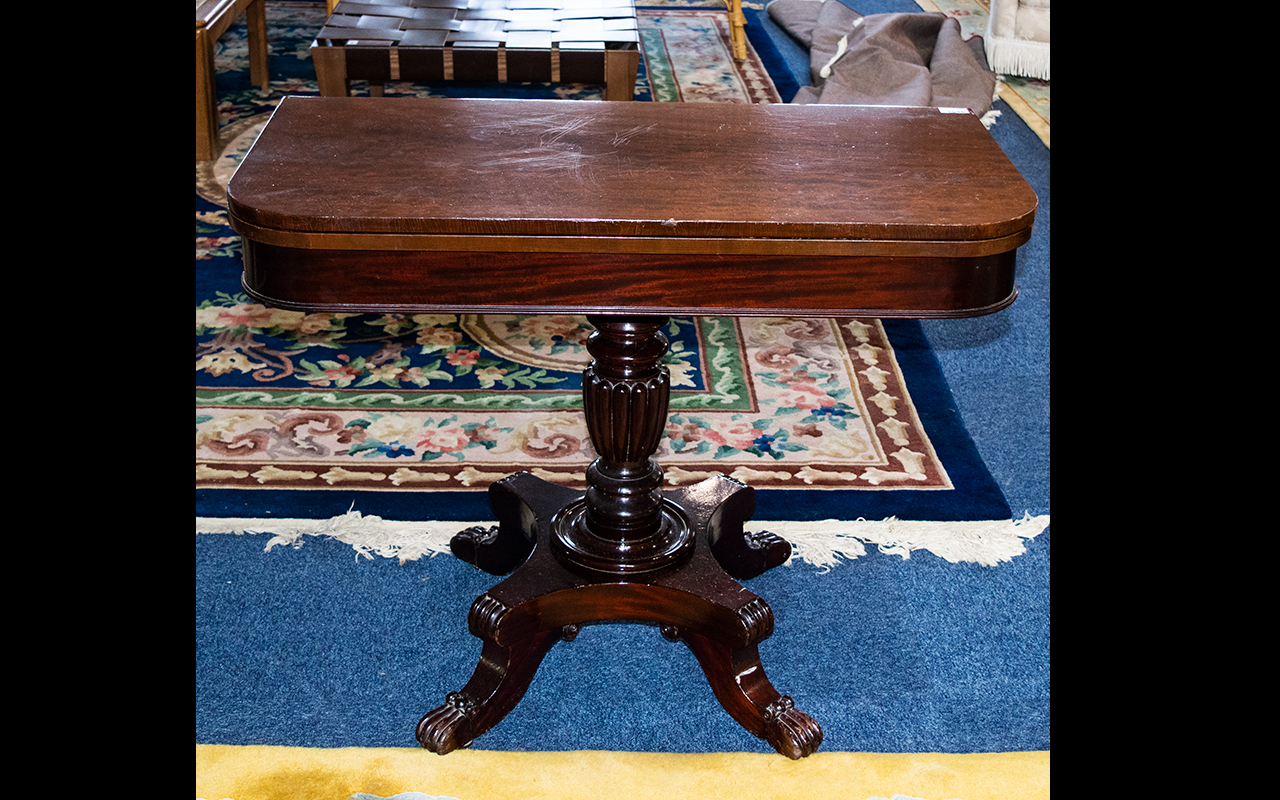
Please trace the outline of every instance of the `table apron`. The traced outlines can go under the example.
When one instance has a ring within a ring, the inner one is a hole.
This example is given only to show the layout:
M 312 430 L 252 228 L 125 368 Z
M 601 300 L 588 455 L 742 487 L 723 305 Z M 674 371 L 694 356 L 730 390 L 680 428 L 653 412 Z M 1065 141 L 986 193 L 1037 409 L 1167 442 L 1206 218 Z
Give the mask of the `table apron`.
M 245 239 L 243 288 L 251 297 L 273 306 L 293 310 L 368 313 L 583 313 L 766 316 L 860 316 L 926 318 L 979 316 L 1012 304 L 1017 292 L 1015 281 L 1016 250 L 976 257 L 824 256 L 573 253 L 543 253 L 323 250 L 280 247 Z
M 571 235 L 464 235 L 379 232 L 345 232 L 288 230 L 259 226 L 236 215 L 233 203 L 232 226 L 243 237 L 264 244 L 293 249 L 378 251 L 391 250 L 451 251 L 502 253 L 512 252 L 715 255 L 856 256 L 971 257 L 990 255 L 1015 249 L 1030 240 L 1030 226 L 1007 235 L 978 239 L 964 238 L 958 230 L 954 238 L 809 238 L 638 236 L 614 235 L 593 236 Z M 934 230 L 935 237 L 944 231 Z

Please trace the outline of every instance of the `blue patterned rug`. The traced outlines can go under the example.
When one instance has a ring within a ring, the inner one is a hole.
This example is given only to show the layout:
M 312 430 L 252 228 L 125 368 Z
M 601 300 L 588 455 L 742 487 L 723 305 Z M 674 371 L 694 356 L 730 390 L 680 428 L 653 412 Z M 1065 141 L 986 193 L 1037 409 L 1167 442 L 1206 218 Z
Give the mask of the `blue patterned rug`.
M 489 519 L 485 486 L 492 476 L 522 467 L 574 486 L 590 454 L 576 402 L 583 324 L 574 318 L 404 318 L 288 315 L 257 307 L 239 294 L 239 242 L 226 223 L 220 188 L 275 102 L 287 93 L 316 93 L 306 49 L 323 4 L 269 3 L 273 82 L 266 94 L 248 86 L 242 26 L 223 37 L 218 77 L 227 146 L 220 160 L 197 167 L 197 335 L 196 740 L 201 744 L 412 748 L 417 717 L 467 681 L 480 648 L 466 627 L 466 609 L 494 580 L 427 545 L 410 554 L 406 545 L 425 525 Z M 803 557 L 748 582 L 775 610 L 776 630 L 760 649 L 771 681 L 824 726 L 823 752 L 972 753 L 1050 749 L 1050 536 L 1043 523 L 1027 526 L 1012 549 L 981 552 L 990 538 L 983 521 L 1010 521 L 1010 509 L 968 434 L 921 324 L 867 320 L 698 320 L 672 319 L 672 370 L 680 382 L 661 458 L 673 483 L 713 470 L 739 475 L 760 488 L 756 518 L 793 524 L 802 551 L 835 526 L 848 535 L 834 557 Z M 522 704 L 475 745 L 477 749 L 768 753 L 768 746 L 745 733 L 714 700 L 691 653 L 644 626 L 592 626 L 550 652 Z M 750 25 L 754 57 L 738 67 L 707 54 L 725 46 L 724 14 L 710 9 L 663 9 L 643 18 L 645 49 L 639 99 L 769 102 L 786 88 L 768 79 L 770 47 Z M 388 93 L 462 92 L 589 97 L 593 87 L 454 87 L 390 87 Z M 343 535 L 351 511 L 362 534 L 382 531 L 370 515 L 394 522 L 388 544 Z M 690 69 L 701 61 L 722 64 L 712 79 Z
M 218 160 L 197 167 L 197 421 L 197 516 L 328 518 L 352 509 L 392 519 L 486 519 L 485 487 L 495 479 L 523 468 L 565 485 L 579 486 L 592 455 L 580 409 L 580 370 L 585 364 L 586 320 L 570 317 L 431 315 L 405 316 L 306 314 L 262 308 L 239 292 L 240 245 L 225 216 L 224 184 L 281 95 L 316 92 L 306 47 L 324 12 L 318 3 L 284 2 L 270 5 L 273 81 L 270 93 L 248 86 L 243 25 L 223 36 L 217 58 L 226 147 Z M 1009 519 L 1010 511 L 960 423 L 942 375 L 918 324 L 912 321 L 688 318 L 670 322 L 673 413 L 659 456 L 671 485 L 691 484 L 715 473 L 730 474 L 761 490 L 760 516 L 772 519 Z M 754 46 L 745 62 L 729 58 L 727 15 L 711 8 L 644 9 L 640 24 L 644 51 L 636 98 L 704 102 L 779 102 L 779 94 Z M 600 87 L 572 85 L 392 85 L 387 95 L 425 96 L 452 94 L 595 97 Z M 776 57 L 755 24 L 753 40 L 774 64 Z

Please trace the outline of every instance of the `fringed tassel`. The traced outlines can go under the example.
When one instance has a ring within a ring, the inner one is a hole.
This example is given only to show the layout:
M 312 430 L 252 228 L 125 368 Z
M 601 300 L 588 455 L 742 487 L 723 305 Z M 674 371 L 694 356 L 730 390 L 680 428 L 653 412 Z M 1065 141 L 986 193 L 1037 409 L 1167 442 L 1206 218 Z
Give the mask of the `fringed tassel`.
M 849 33 L 842 37 L 838 43 L 836 52 L 820 70 L 820 77 L 826 79 L 830 77 L 833 65 L 844 56 L 847 51 L 849 42 L 849 38 L 862 24 L 864 18 L 860 17 L 854 21 L 852 29 Z
M 989 35 L 983 39 L 990 68 L 998 74 L 1008 74 L 1049 81 L 1050 77 L 1050 45 L 1046 43 L 995 37 Z
M 866 555 L 866 545 L 877 546 L 882 553 L 909 558 L 913 552 L 924 550 L 954 563 L 969 562 L 992 567 L 1025 553 L 1025 543 L 1049 527 L 1049 516 L 1025 516 L 1022 520 L 965 522 L 917 522 L 891 518 L 880 521 L 855 520 L 751 522 L 748 530 L 768 530 L 793 544 L 793 556 L 825 573 L 842 562 Z M 397 559 L 402 563 L 449 552 L 449 540 L 458 532 L 473 525 L 487 527 L 492 523 L 442 522 L 396 522 L 352 511 L 328 520 L 280 519 L 196 519 L 196 534 L 273 534 L 264 548 L 268 551 L 277 546 L 302 547 L 306 536 L 323 536 L 346 543 L 361 556 L 372 559 L 374 555 Z
M 979 120 L 987 130 L 990 130 L 995 124 L 1002 112 L 992 107 Z M 992 99 L 992 106 L 1000 97 L 1000 93 L 1003 82 L 999 73 L 995 74 L 995 84 Z

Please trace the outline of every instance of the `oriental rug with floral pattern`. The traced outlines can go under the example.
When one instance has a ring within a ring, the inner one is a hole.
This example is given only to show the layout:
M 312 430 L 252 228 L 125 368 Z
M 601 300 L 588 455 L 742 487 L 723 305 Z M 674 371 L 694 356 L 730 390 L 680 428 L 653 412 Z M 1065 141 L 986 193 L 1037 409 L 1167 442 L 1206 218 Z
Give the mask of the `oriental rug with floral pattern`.
M 550 481 L 583 486 L 585 466 L 594 458 L 581 409 L 581 369 L 589 359 L 585 345 L 591 329 L 584 317 L 504 315 L 376 315 L 306 314 L 262 307 L 239 294 L 219 292 L 196 306 L 197 485 L 206 487 L 343 488 L 402 490 L 481 488 L 515 470 L 527 469 Z M 658 454 L 669 483 L 681 486 L 722 472 L 759 487 L 951 489 L 951 483 L 919 420 L 884 329 L 877 320 L 701 317 L 671 319 L 666 328 L 673 393 L 667 432 Z
M 316 93 L 306 45 L 323 16 L 322 4 L 284 1 L 268 5 L 273 79 L 269 92 L 238 84 L 248 72 L 242 25 L 223 36 L 217 53 L 224 147 L 219 159 L 197 165 L 196 424 L 196 489 L 262 490 L 266 489 L 393 493 L 445 491 L 478 492 L 513 471 L 528 470 L 552 482 L 580 487 L 593 454 L 581 409 L 580 371 L 587 360 L 585 318 L 564 316 L 307 314 L 264 308 L 239 292 L 240 246 L 225 216 L 225 184 L 282 95 Z M 884 324 L 875 319 L 673 318 L 667 328 L 674 393 L 666 435 L 657 456 L 671 486 L 691 484 L 715 474 L 728 474 L 760 489 L 949 491 L 985 470 L 975 458 L 945 466 L 914 403 Z M 753 49 L 745 62 L 730 58 L 725 13 L 709 9 L 643 9 L 639 20 L 644 54 L 636 98 L 655 101 L 778 102 L 777 92 Z M 387 95 L 519 94 L 590 99 L 598 86 L 429 86 L 390 84 Z

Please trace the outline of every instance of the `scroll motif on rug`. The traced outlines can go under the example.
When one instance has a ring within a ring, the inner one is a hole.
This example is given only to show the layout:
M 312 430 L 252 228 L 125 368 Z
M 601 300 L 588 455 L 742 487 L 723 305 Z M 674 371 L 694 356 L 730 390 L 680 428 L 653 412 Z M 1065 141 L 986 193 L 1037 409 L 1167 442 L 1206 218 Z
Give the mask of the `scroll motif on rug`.
M 225 293 L 196 309 L 197 354 L 196 487 L 397 490 L 483 490 L 493 481 L 523 469 L 556 483 L 583 487 L 585 467 L 595 458 L 582 414 L 580 369 L 590 358 L 584 345 L 591 329 L 584 317 L 520 315 L 381 315 L 311 314 L 271 309 Z M 666 328 L 673 393 L 665 437 L 657 455 L 669 485 L 687 485 L 722 472 L 761 488 L 949 490 L 953 487 L 918 418 L 885 331 L 877 320 L 707 317 L 671 319 Z

